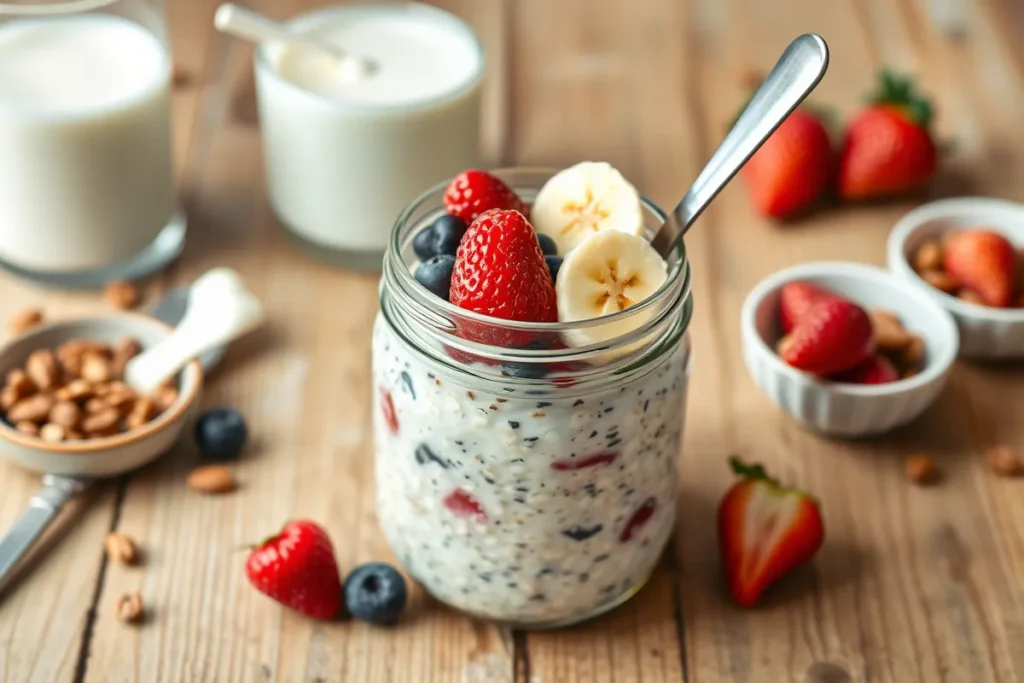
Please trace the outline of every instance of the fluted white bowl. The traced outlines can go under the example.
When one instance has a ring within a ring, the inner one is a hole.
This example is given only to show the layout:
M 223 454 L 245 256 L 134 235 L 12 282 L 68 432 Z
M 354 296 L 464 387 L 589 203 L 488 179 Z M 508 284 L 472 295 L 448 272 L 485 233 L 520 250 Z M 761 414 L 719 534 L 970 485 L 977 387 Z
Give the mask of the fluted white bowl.
M 753 288 L 745 299 L 741 313 L 741 331 L 744 362 L 755 383 L 770 400 L 808 429 L 825 435 L 839 437 L 859 437 L 881 434 L 911 422 L 932 404 L 944 388 L 952 365 L 958 353 L 959 335 L 952 316 L 924 291 L 882 268 L 870 265 L 844 262 L 816 262 L 791 267 L 769 276 Z M 926 355 L 922 370 L 912 377 L 883 385 L 860 385 L 830 381 L 788 366 L 773 349 L 781 334 L 779 319 L 779 299 L 781 286 L 791 281 L 804 281 L 837 293 L 869 309 L 886 309 L 899 316 L 907 330 L 925 339 Z
M 1024 308 L 995 308 L 966 302 L 928 285 L 912 268 L 911 259 L 921 245 L 951 231 L 985 226 L 1002 234 L 1019 249 L 1024 247 L 1024 205 L 994 198 L 967 197 L 940 200 L 923 205 L 905 215 L 895 226 L 889 236 L 887 246 L 888 267 L 900 277 L 920 288 L 952 314 L 960 333 L 960 355 L 972 358 L 1004 359 L 1024 357 Z

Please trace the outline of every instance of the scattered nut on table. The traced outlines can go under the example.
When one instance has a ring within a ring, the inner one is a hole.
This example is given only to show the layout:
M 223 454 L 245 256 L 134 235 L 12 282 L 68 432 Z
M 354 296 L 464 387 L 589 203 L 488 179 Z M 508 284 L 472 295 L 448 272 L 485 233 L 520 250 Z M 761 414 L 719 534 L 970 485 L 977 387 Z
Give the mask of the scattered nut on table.
M 132 539 L 126 535 L 115 532 L 111 532 L 106 536 L 105 543 L 105 550 L 108 557 L 112 560 L 128 565 L 135 563 L 138 556 L 138 551 L 136 545 Z
M 140 396 L 121 380 L 126 363 L 141 351 L 141 344 L 134 338 L 124 338 L 113 344 L 83 339 L 70 340 L 56 349 L 37 349 L 27 357 L 24 368 L 9 370 L 0 393 L 0 415 L 20 432 L 51 443 L 108 436 L 139 428 L 156 418 L 179 399 L 176 378 L 164 383 L 150 396 Z
M 104 297 L 108 304 L 114 308 L 121 310 L 127 310 L 133 308 L 139 301 L 139 292 L 135 285 L 125 280 L 113 280 L 105 287 Z
M 143 612 L 143 605 L 139 593 L 122 594 L 117 600 L 115 607 L 117 617 L 122 621 L 126 623 L 137 623 L 142 620 Z
M 23 334 L 28 331 L 41 324 L 45 318 L 42 310 L 38 308 L 26 308 L 19 311 L 9 318 L 7 324 L 8 331 L 12 334 L 17 335 Z
M 1024 465 L 1014 450 L 1008 446 L 1002 445 L 990 448 L 986 453 L 986 461 L 989 469 L 1000 476 L 1013 477 L 1024 473 Z
M 938 479 L 939 471 L 931 455 L 924 454 L 913 456 L 907 459 L 905 465 L 905 470 L 907 475 L 914 483 L 923 484 L 933 483 Z
M 219 465 L 208 465 L 196 468 L 189 475 L 187 481 L 189 487 L 198 492 L 210 494 L 226 493 L 232 491 L 237 487 L 237 483 L 231 470 L 227 467 Z

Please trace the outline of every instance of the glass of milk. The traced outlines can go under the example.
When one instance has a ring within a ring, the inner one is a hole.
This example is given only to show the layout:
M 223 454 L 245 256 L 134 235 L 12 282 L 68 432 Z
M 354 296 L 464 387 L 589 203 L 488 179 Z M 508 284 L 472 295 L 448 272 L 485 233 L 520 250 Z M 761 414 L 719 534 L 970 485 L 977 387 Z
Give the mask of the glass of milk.
M 331 6 L 295 17 L 289 24 L 295 30 L 313 35 L 373 64 L 371 71 L 354 77 L 324 52 L 269 42 L 256 51 L 255 75 L 270 202 L 280 222 L 312 252 L 344 267 L 379 269 L 393 224 L 405 205 L 434 184 L 481 163 L 479 137 L 483 49 L 472 29 L 457 17 L 427 4 L 401 3 Z
M 170 133 L 170 98 L 172 63 L 166 42 L 163 0 L 0 0 L 0 266 L 23 276 L 62 287 L 97 286 L 113 278 L 136 278 L 159 269 L 179 254 L 184 240 L 185 220 L 178 206 L 172 173 Z

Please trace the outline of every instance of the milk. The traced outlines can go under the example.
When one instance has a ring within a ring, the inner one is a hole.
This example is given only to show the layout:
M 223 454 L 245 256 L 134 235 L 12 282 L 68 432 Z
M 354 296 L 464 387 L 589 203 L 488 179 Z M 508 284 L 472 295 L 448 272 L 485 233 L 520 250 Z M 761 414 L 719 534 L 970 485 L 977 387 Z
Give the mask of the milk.
M 279 45 L 265 45 L 256 58 L 256 81 L 270 201 L 280 221 L 305 240 L 329 249 L 364 257 L 377 267 L 394 223 L 403 207 L 429 187 L 479 163 L 480 86 L 483 69 L 482 50 L 471 29 L 455 17 L 430 6 L 414 4 L 333 7 L 300 17 L 291 24 L 375 63 L 376 68 L 364 78 L 350 79 L 334 59 L 316 51 Z
M 152 243 L 176 212 L 172 175 L 169 109 L 171 65 L 161 41 L 141 26 L 116 16 L 94 14 L 37 19 L 19 19 L 0 24 L 0 260 L 24 269 L 49 272 L 93 270 L 126 261 Z

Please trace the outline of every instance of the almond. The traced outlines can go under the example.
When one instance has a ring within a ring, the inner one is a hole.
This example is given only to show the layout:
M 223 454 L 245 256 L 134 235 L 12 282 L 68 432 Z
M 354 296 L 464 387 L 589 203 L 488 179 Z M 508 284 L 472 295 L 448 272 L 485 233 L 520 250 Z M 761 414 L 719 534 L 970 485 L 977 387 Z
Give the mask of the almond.
M 926 352 L 926 348 L 924 340 L 920 337 L 911 334 L 911 338 L 900 354 L 903 365 L 909 368 L 920 368 L 925 358 Z
M 0 409 L 7 411 L 20 400 L 20 397 L 13 387 L 8 386 L 0 390 Z
M 105 299 L 111 307 L 121 310 L 127 310 L 132 308 L 139 302 L 139 294 L 137 288 L 131 283 L 125 280 L 114 280 L 107 284 L 104 294 Z
M 35 422 L 41 422 L 46 419 L 55 402 L 54 396 L 47 393 L 39 393 L 21 400 L 12 405 L 6 414 L 7 421 L 15 423 L 24 421 Z
M 957 298 L 968 303 L 984 306 L 985 304 L 984 299 L 977 293 L 969 289 L 962 289 L 957 293 Z
M 236 481 L 230 469 L 220 465 L 208 465 L 196 468 L 189 475 L 187 481 L 190 488 L 201 493 L 215 494 L 233 491 L 237 485 Z
M 125 424 L 128 429 L 135 429 L 145 424 L 155 416 L 156 412 L 156 407 L 152 398 L 148 397 L 144 397 L 136 401 L 126 420 Z
M 95 397 L 87 400 L 84 405 L 85 412 L 90 415 L 99 413 L 111 407 L 101 398 Z
M 15 429 L 20 432 L 34 436 L 38 436 L 40 429 L 38 424 L 28 421 L 22 421 L 15 424 Z
M 60 376 L 60 369 L 55 355 L 49 349 L 40 349 L 31 353 L 26 361 L 25 372 L 35 386 L 42 390 L 52 389 L 57 383 Z
M 1024 470 L 1024 466 L 1014 450 L 1009 447 L 1004 445 L 991 448 L 986 452 L 986 461 L 990 469 L 995 473 L 1001 476 L 1011 477 L 1020 475 Z
M 81 428 L 87 435 L 109 435 L 109 430 L 116 427 L 121 419 L 121 414 L 117 409 L 107 406 L 103 410 L 86 416 L 81 420 Z
M 940 270 L 925 270 L 919 274 L 929 285 L 947 293 L 953 293 L 959 286 L 956 280 L 945 272 Z
M 939 472 L 932 456 L 925 454 L 911 457 L 906 460 L 905 466 L 906 474 L 914 483 L 923 484 L 931 483 L 937 480 Z
M 82 378 L 94 383 L 104 383 L 110 381 L 112 373 L 110 360 L 99 354 L 94 352 L 83 353 L 80 374 Z
M 35 392 L 37 388 L 24 370 L 17 368 L 9 372 L 6 379 L 6 388 L 10 388 L 17 398 L 22 398 Z
M 140 595 L 138 593 L 122 594 L 117 600 L 115 607 L 117 617 L 122 621 L 126 623 L 137 623 L 141 621 L 143 616 L 143 607 Z
M 117 378 L 123 378 L 124 369 L 129 361 L 141 352 L 141 345 L 135 338 L 123 338 L 116 343 L 113 348 L 112 371 L 113 376 Z
M 900 319 L 891 312 L 883 310 L 872 310 L 870 314 L 874 329 L 877 347 L 881 350 L 898 350 L 904 348 L 912 339 L 912 335 L 906 331 Z
M 49 411 L 48 422 L 61 426 L 65 431 L 76 427 L 81 416 L 81 409 L 75 402 L 58 400 Z
M 126 535 L 115 532 L 111 532 L 106 536 L 104 545 L 107 556 L 112 560 L 128 565 L 132 564 L 136 561 L 138 554 L 136 545 L 132 539 Z
M 923 244 L 918 250 L 914 257 L 913 264 L 915 270 L 919 272 L 928 271 L 938 271 L 943 269 L 944 253 L 942 245 L 936 241 L 931 241 Z
M 8 331 L 15 335 L 20 335 L 25 333 L 42 323 L 44 318 L 42 310 L 38 308 L 25 308 L 18 312 L 8 319 L 7 324 Z
M 80 402 L 88 399 L 92 397 L 94 393 L 94 389 L 89 381 L 82 379 L 76 379 L 57 390 L 55 396 L 62 401 L 67 401 Z
M 163 412 L 170 408 L 178 399 L 179 395 L 178 389 L 173 386 L 163 386 L 157 390 L 153 397 L 158 412 Z
M 51 423 L 46 423 L 39 431 L 39 437 L 43 440 L 52 443 L 57 443 L 62 442 L 65 438 L 65 429 L 59 425 Z

